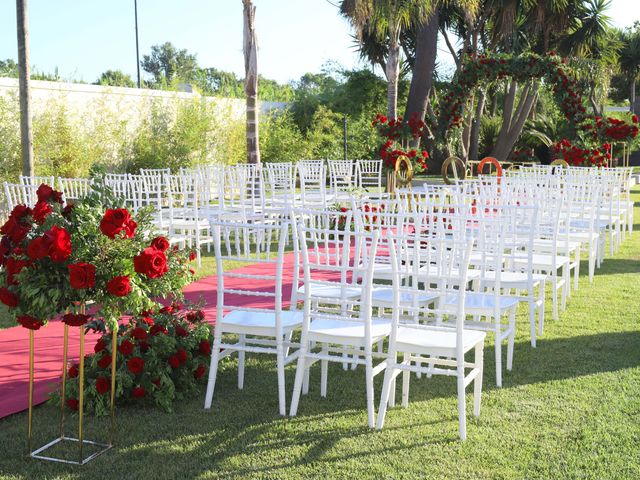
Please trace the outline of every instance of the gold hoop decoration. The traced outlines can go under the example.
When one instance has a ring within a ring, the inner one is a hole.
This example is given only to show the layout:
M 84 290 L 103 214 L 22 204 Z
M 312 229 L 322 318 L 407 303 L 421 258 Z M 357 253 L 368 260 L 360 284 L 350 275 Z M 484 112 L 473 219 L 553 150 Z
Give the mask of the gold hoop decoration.
M 396 161 L 394 170 L 395 176 L 395 181 L 396 187 L 405 187 L 411 184 L 413 177 L 413 167 L 408 157 L 404 155 L 398 156 Z
M 563 159 L 557 159 L 553 161 L 552 161 L 550 165 L 552 166 L 556 166 L 569 167 L 569 164 Z
M 477 167 L 477 175 L 481 175 L 483 170 L 484 166 L 489 163 L 496 167 L 497 176 L 500 177 L 503 175 L 503 170 L 501 165 L 497 159 L 493 157 L 484 157 L 479 163 Z
M 451 156 L 444 161 L 441 169 L 441 173 L 444 181 L 447 184 L 454 184 L 448 177 L 448 172 L 449 166 L 452 166 L 454 178 L 457 180 L 464 180 L 466 177 L 466 167 L 464 163 L 459 157 Z M 461 173 L 459 177 L 458 170 L 458 166 Z

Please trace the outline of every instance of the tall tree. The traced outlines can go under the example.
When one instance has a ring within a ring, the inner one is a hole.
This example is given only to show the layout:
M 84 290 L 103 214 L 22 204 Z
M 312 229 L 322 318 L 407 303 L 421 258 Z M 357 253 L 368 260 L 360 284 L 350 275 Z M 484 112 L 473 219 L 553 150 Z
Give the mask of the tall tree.
M 251 0 L 243 0 L 243 12 L 244 16 L 243 31 L 243 45 L 245 72 L 246 116 L 246 129 L 247 159 L 249 163 L 260 163 L 259 136 L 258 87 L 257 56 L 257 40 L 255 26 L 255 13 L 256 9 Z
M 188 53 L 187 49 L 177 49 L 171 42 L 166 42 L 161 45 L 155 45 L 151 47 L 151 53 L 148 55 L 144 55 L 141 64 L 142 68 L 153 76 L 153 82 L 157 85 L 170 85 L 176 80 L 180 80 L 189 81 L 195 79 L 198 68 L 196 55 Z
M 27 0 L 16 0 L 17 22 L 17 32 L 19 79 L 20 114 L 21 122 L 21 138 L 23 171 L 23 175 L 30 176 L 34 174 L 33 144 L 32 129 L 31 106 L 30 77 L 30 71 L 29 38 L 27 14 Z
M 107 70 L 101 74 L 96 83 L 98 85 L 108 86 L 127 87 L 134 88 L 136 84 L 130 75 L 125 73 L 120 70 Z
M 434 2 L 433 0 L 343 0 L 339 7 L 342 15 L 349 19 L 356 31 L 357 37 L 361 44 L 365 43 L 368 39 L 376 39 L 386 44 L 386 56 L 384 65 L 385 75 L 387 79 L 387 90 L 388 116 L 392 118 L 397 117 L 397 108 L 398 86 L 400 69 L 401 43 L 402 32 L 423 21 L 430 15 Z
M 637 114 L 640 113 L 640 106 L 636 96 L 636 85 L 640 77 L 640 23 L 636 22 L 632 28 L 629 28 L 619 33 L 619 37 L 622 45 L 619 61 L 620 65 L 620 69 L 628 81 L 629 95 L 630 111 Z

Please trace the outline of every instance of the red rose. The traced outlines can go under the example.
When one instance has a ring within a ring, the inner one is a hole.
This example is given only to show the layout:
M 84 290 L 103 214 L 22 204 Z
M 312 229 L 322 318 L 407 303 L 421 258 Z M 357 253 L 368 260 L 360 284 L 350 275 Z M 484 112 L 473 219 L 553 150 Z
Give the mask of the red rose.
M 98 365 L 101 369 L 105 369 L 110 365 L 111 365 L 112 360 L 112 356 L 105 353 L 100 359 L 97 363 Z
M 156 324 L 151 327 L 150 332 L 151 335 L 155 336 L 161 333 L 166 334 L 164 335 L 168 334 L 168 330 L 163 326 L 159 324 Z
M 49 250 L 48 253 L 52 261 L 57 262 L 63 262 L 69 257 L 72 251 L 72 247 L 69 233 L 63 228 L 61 228 L 55 225 L 43 235 L 44 240 L 48 246 Z
M 70 378 L 74 378 L 78 377 L 79 373 L 79 369 L 77 364 L 74 364 L 70 366 L 68 370 L 68 377 Z
M 145 363 L 143 359 L 139 357 L 131 357 L 127 362 L 127 367 L 129 371 L 135 375 L 142 373 Z
M 106 285 L 106 290 L 111 294 L 119 297 L 123 297 L 128 295 L 131 291 L 131 287 L 130 280 L 128 276 L 116 276 L 109 281 Z
M 135 235 L 136 230 L 138 225 L 137 224 L 132 218 L 125 226 L 124 232 L 125 232 L 124 238 L 133 238 Z
M 197 255 L 195 251 L 191 251 L 189 255 L 189 259 L 190 261 L 194 261 L 197 257 Z
M 204 364 L 199 364 L 197 368 L 194 373 L 194 377 L 197 379 L 199 379 L 203 377 L 206 371 L 206 368 Z
M 178 337 L 186 337 L 189 335 L 189 331 L 179 325 L 178 324 L 175 328 L 175 332 Z
M 66 402 L 67 406 L 72 410 L 73 410 L 77 411 L 79 407 L 79 403 L 78 399 L 74 398 L 70 398 L 66 400 Z
M 53 188 L 43 183 L 38 188 L 36 192 L 39 202 L 45 202 L 49 200 L 53 194 L 54 192 Z
M 25 328 L 32 330 L 38 330 L 43 326 L 44 322 L 33 317 L 28 315 L 21 315 L 16 318 L 17 322 L 21 324 Z
M 143 341 L 147 339 L 148 335 L 146 330 L 140 327 L 137 327 L 133 329 L 131 333 L 131 337 L 136 339 L 140 341 Z
M 36 260 L 42 259 L 47 256 L 49 251 L 49 247 L 43 237 L 37 237 L 30 241 L 27 247 L 27 254 L 31 260 Z
M 162 313 L 160 314 L 167 313 L 172 313 L 173 311 L 173 307 L 171 306 L 165 306 L 160 309 L 158 313 Z
M 118 351 L 122 354 L 126 356 L 128 356 L 132 354 L 134 349 L 134 344 L 128 340 L 123 340 L 123 341 L 118 347 Z
M 139 399 L 144 397 L 146 392 L 145 393 L 145 389 L 141 386 L 137 386 L 132 389 L 132 397 L 135 398 Z
M 31 228 L 30 224 L 25 224 L 21 222 L 19 218 L 12 216 L 6 222 L 0 229 L 0 234 L 7 235 L 14 243 L 18 244 L 24 239 Z
M 69 276 L 71 287 L 75 289 L 82 289 L 93 288 L 95 285 L 96 267 L 89 263 L 79 262 L 81 263 L 69 264 L 68 266 Z
M 149 344 L 145 341 L 140 341 L 138 344 L 139 347 L 141 352 L 144 353 L 150 348 Z
M 94 352 L 97 353 L 101 352 L 101 351 L 105 350 L 105 349 L 107 345 L 105 341 L 101 338 L 99 338 L 94 347 Z
M 151 248 L 152 247 L 163 252 L 164 252 L 169 248 L 170 244 L 167 238 L 162 236 L 159 236 L 152 240 L 151 244 Z
M 19 296 L 12 292 L 6 287 L 2 287 L 0 290 L 0 302 L 11 308 L 16 308 L 19 303 Z
M 107 209 L 100 223 L 100 229 L 103 234 L 112 239 L 115 239 L 120 232 L 125 231 L 125 235 L 129 235 L 126 231 L 127 227 L 131 221 L 131 216 L 127 209 L 121 208 L 116 209 Z
M 30 214 L 31 214 L 31 209 L 25 205 L 23 204 L 17 204 L 12 210 L 10 214 L 10 218 L 16 221 L 18 221 L 22 219 L 26 216 Z
M 633 114 L 631 118 L 633 123 L 638 123 L 639 121 L 639 119 L 637 115 Z
M 211 346 L 209 341 L 207 340 L 202 340 L 199 345 L 199 351 L 202 355 L 206 355 L 207 356 L 211 354 Z
M 62 321 L 69 326 L 82 326 L 86 324 L 89 320 L 91 318 L 90 315 L 78 314 L 67 313 L 62 317 Z
M 177 351 L 176 355 L 179 360 L 181 363 L 185 363 L 187 360 L 187 352 L 182 348 L 181 348 Z
M 154 321 L 151 317 L 145 316 L 142 319 L 142 320 L 145 324 L 149 326 L 152 326 L 156 323 Z
M 101 395 L 107 393 L 110 389 L 110 383 L 108 379 L 105 377 L 101 376 L 96 379 L 96 387 L 97 393 Z
M 69 219 L 73 210 L 74 206 L 72 203 L 68 202 L 67 201 L 67 205 L 63 208 L 62 212 L 62 216 L 65 218 Z
M 152 380 L 152 382 L 156 387 L 160 388 L 161 382 L 160 378 L 156 378 Z
M 52 212 L 52 208 L 48 202 L 42 201 L 37 202 L 32 211 L 32 215 L 35 222 L 39 224 L 43 223 L 48 215 Z
M 168 362 L 170 366 L 174 369 L 175 369 L 179 368 L 181 363 L 179 359 L 176 355 L 172 355 L 172 356 L 168 358 Z
M 134 268 L 137 273 L 143 274 L 152 279 L 162 277 L 168 270 L 166 255 L 163 252 L 152 247 L 147 247 L 138 255 L 134 256 Z

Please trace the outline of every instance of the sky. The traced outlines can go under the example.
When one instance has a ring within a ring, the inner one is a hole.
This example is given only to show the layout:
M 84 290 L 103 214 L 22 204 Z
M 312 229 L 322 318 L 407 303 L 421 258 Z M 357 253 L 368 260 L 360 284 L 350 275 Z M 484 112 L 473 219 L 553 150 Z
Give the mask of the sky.
M 135 77 L 136 70 L 134 18 L 134 0 L 29 0 L 29 29 L 32 67 L 41 72 L 50 73 L 57 68 L 62 78 L 94 82 L 104 70 L 119 69 Z M 297 79 L 306 72 L 319 72 L 324 63 L 331 60 L 347 68 L 361 64 L 355 51 L 349 23 L 339 16 L 335 0 L 254 0 L 259 50 L 258 67 L 261 74 L 282 83 Z M 138 0 L 138 15 L 140 55 L 150 52 L 151 46 L 168 41 L 197 55 L 199 65 L 233 72 L 244 77 L 242 49 L 242 0 Z M 0 0 L 0 59 L 17 58 L 15 1 Z M 611 16 L 615 26 L 623 28 L 640 19 L 640 0 L 612 0 Z

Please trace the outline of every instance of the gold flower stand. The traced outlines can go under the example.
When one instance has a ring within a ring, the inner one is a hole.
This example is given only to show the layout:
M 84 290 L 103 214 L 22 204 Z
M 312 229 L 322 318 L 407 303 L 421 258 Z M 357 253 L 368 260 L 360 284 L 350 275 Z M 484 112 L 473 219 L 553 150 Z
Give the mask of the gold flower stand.
M 79 391 L 78 416 L 78 434 L 77 438 L 65 435 L 65 393 L 67 374 L 68 350 L 68 336 L 69 326 L 65 323 L 64 328 L 62 382 L 60 396 L 61 409 L 60 424 L 60 436 L 32 451 L 33 415 L 34 358 L 34 330 L 29 330 L 29 383 L 28 426 L 28 446 L 29 456 L 36 459 L 61 463 L 77 465 L 84 465 L 113 447 L 113 438 L 115 431 L 115 392 L 117 341 L 117 330 L 112 335 L 111 389 L 110 396 L 110 409 L 111 423 L 108 444 L 84 439 L 84 354 L 85 326 L 80 327 Z M 46 455 L 47 450 L 56 445 L 67 442 L 78 444 L 77 460 L 73 460 Z M 85 456 L 83 447 L 93 447 L 93 453 Z

